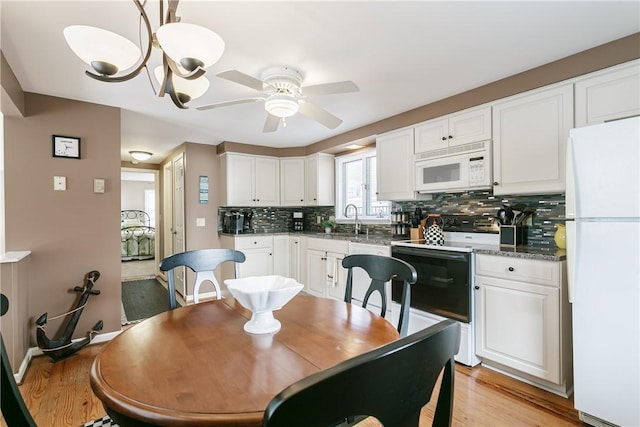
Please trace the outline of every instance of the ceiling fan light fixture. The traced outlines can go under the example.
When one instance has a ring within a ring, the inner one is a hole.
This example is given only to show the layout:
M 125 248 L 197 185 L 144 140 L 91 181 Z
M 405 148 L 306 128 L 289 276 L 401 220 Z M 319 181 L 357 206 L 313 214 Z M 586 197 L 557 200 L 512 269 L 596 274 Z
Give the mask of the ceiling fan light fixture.
M 121 70 L 126 70 L 133 67 L 139 60 L 141 56 L 140 49 L 132 42 L 124 37 L 110 31 L 95 27 L 82 25 L 73 25 L 65 28 L 63 32 L 66 42 L 74 53 L 84 62 L 89 65 L 97 72 L 102 75 L 112 75 Z
M 265 108 L 268 113 L 272 115 L 280 118 L 284 118 L 289 117 L 297 113 L 299 109 L 298 102 L 292 96 L 288 95 L 274 94 L 269 97 L 265 102 Z
M 145 151 L 129 151 L 129 153 L 133 159 L 137 160 L 138 161 L 145 161 L 149 159 L 153 154 L 153 153 Z
M 173 74 L 172 75 L 170 84 L 180 98 L 184 104 L 185 103 L 192 99 L 195 99 L 203 95 L 208 90 L 210 83 L 206 77 L 200 77 L 196 79 L 185 79 Z M 162 66 L 159 66 L 154 69 L 154 74 L 158 82 L 161 84 L 164 78 L 164 71 Z M 187 99 L 185 97 L 189 98 L 185 101 L 181 99 Z
M 223 53 L 225 48 L 225 44 L 222 38 L 216 33 L 204 27 L 193 24 L 178 22 L 164 24 L 156 30 L 156 38 L 162 50 L 174 61 L 189 71 L 192 71 L 198 67 L 207 68 L 214 64 L 219 60 Z

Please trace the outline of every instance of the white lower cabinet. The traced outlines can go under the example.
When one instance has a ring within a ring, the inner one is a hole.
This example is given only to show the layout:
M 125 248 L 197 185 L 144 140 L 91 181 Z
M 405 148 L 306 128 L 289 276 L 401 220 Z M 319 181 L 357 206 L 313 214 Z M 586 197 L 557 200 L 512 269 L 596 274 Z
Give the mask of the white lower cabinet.
M 334 241 L 327 239 L 322 239 L 308 238 L 306 244 L 305 268 L 306 274 L 305 291 L 314 296 L 331 298 L 340 300 L 344 299 L 344 288 L 346 281 L 346 271 L 342 266 L 342 260 L 348 252 L 348 241 Z
M 476 258 L 475 297 L 475 316 L 476 352 L 484 364 L 491 365 L 524 374 L 524 378 L 540 385 L 563 396 L 569 393 L 572 381 L 570 308 L 566 291 L 565 268 L 564 262 L 548 261 L 478 254 Z
M 361 305 L 365 294 L 369 287 L 371 279 L 367 273 L 361 268 L 353 268 L 352 299 L 356 304 Z M 367 244 L 349 242 L 349 255 L 356 254 L 367 254 L 385 256 L 391 256 L 391 250 L 390 246 Z M 379 315 L 381 312 L 382 303 L 379 292 L 376 292 L 371 295 L 367 305 L 367 308 Z M 387 311 L 385 317 L 391 319 L 391 283 L 389 280 L 385 285 Z
M 299 236 L 289 236 L 289 272 L 288 276 L 294 279 L 300 283 L 303 283 L 303 279 L 301 273 L 301 263 L 300 256 L 302 252 L 301 246 L 301 242 L 302 238 Z
M 249 235 L 247 236 L 222 236 L 220 239 L 222 248 L 233 249 L 239 250 L 245 254 L 246 259 L 244 263 L 238 263 L 238 269 L 239 277 L 261 276 L 274 274 L 274 240 L 273 236 L 263 236 Z M 221 272 L 222 280 L 234 277 L 234 263 L 226 262 L 221 265 Z
M 290 265 L 291 261 L 289 252 L 290 250 L 289 239 L 290 239 L 288 235 L 275 235 L 273 238 L 273 274 L 286 277 L 290 277 Z

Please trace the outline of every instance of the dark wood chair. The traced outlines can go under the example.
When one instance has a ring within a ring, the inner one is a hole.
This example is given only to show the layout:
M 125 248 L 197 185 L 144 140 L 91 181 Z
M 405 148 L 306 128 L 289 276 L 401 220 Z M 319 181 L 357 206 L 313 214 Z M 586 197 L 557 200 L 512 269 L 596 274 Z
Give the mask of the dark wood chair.
M 408 335 L 408 328 L 410 301 L 410 284 L 416 283 L 417 277 L 417 273 L 414 267 L 402 260 L 387 256 L 366 254 L 354 254 L 344 258 L 341 265 L 348 270 L 344 301 L 348 303 L 352 303 L 353 273 L 353 269 L 358 267 L 363 269 L 371 278 L 371 282 L 365 294 L 362 305 L 366 308 L 367 304 L 372 293 L 378 291 L 381 296 L 381 316 L 385 316 L 387 307 L 386 306 L 387 296 L 386 298 L 385 283 L 394 278 L 403 281 L 403 285 L 401 307 L 397 329 L 402 337 Z
M 235 276 L 238 277 L 238 268 L 237 263 L 241 263 L 245 261 L 246 257 L 242 252 L 230 249 L 205 249 L 183 252 L 172 255 L 162 260 L 159 269 L 168 273 L 168 288 L 170 304 L 170 309 L 175 309 L 177 305 L 175 293 L 175 285 L 174 268 L 184 266 L 189 268 L 196 273 L 194 288 L 194 303 L 199 303 L 199 292 L 201 284 L 206 281 L 210 281 L 215 288 L 217 300 L 222 298 L 220 286 L 214 275 L 214 271 L 220 263 L 230 261 L 236 263 L 235 268 Z
M 16 383 L 4 342 L 0 333 L 1 357 L 1 380 L 0 389 L 1 411 L 4 419 L 8 427 L 37 427 L 21 395 Z M 1 293 L 1 314 L 2 316 L 9 310 L 9 302 L 5 295 Z
M 386 427 L 418 427 L 421 408 L 430 401 L 437 380 L 444 367 L 434 418 L 432 425 L 438 427 L 450 427 L 452 416 L 455 367 L 454 356 L 458 351 L 460 340 L 460 324 L 451 320 L 446 320 L 437 324 L 302 379 L 286 388 L 271 400 L 265 411 L 263 427 L 288 427 L 292 426 L 321 427 L 342 425 L 345 420 L 373 416 Z

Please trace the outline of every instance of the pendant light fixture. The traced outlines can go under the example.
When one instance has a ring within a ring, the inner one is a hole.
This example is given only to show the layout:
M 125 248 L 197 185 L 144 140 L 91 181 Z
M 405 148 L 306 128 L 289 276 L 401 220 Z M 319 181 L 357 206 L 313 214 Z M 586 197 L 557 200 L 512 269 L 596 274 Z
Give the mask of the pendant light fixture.
M 154 73 L 160 84 L 159 96 L 169 95 L 176 106 L 184 109 L 189 101 L 204 94 L 209 86 L 208 80 L 203 77 L 206 68 L 217 62 L 224 51 L 225 43 L 219 35 L 208 29 L 197 25 L 179 22 L 180 18 L 176 14 L 179 0 L 169 0 L 165 19 L 163 18 L 164 10 L 163 0 L 160 0 L 160 25 L 154 34 L 141 0 L 132 0 L 141 15 L 147 35 L 147 45 L 143 55 L 133 42 L 119 35 L 103 29 L 81 25 L 73 25 L 64 29 L 64 36 L 70 47 L 77 56 L 91 67 L 92 71 L 84 71 L 88 76 L 104 82 L 124 82 L 138 75 L 142 69 L 147 67 L 153 46 L 162 51 L 163 63 Z

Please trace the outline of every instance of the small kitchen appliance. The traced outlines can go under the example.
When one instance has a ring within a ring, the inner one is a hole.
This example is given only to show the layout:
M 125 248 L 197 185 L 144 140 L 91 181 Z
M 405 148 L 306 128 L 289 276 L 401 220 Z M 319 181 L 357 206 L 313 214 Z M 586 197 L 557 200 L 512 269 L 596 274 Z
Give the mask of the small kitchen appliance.
M 303 212 L 293 212 L 292 215 L 292 227 L 293 231 L 303 231 L 304 225 L 304 217 Z
M 243 214 L 244 217 L 243 222 L 243 232 L 246 233 L 253 233 L 254 231 L 252 223 L 253 213 L 252 211 L 245 211 Z
M 235 234 L 239 234 L 243 233 L 244 229 L 244 214 L 235 211 L 225 213 L 223 224 L 223 231 L 226 233 Z
M 431 193 L 485 189 L 491 188 L 492 167 L 491 156 L 491 140 L 481 142 L 415 154 L 415 189 L 420 193 Z

